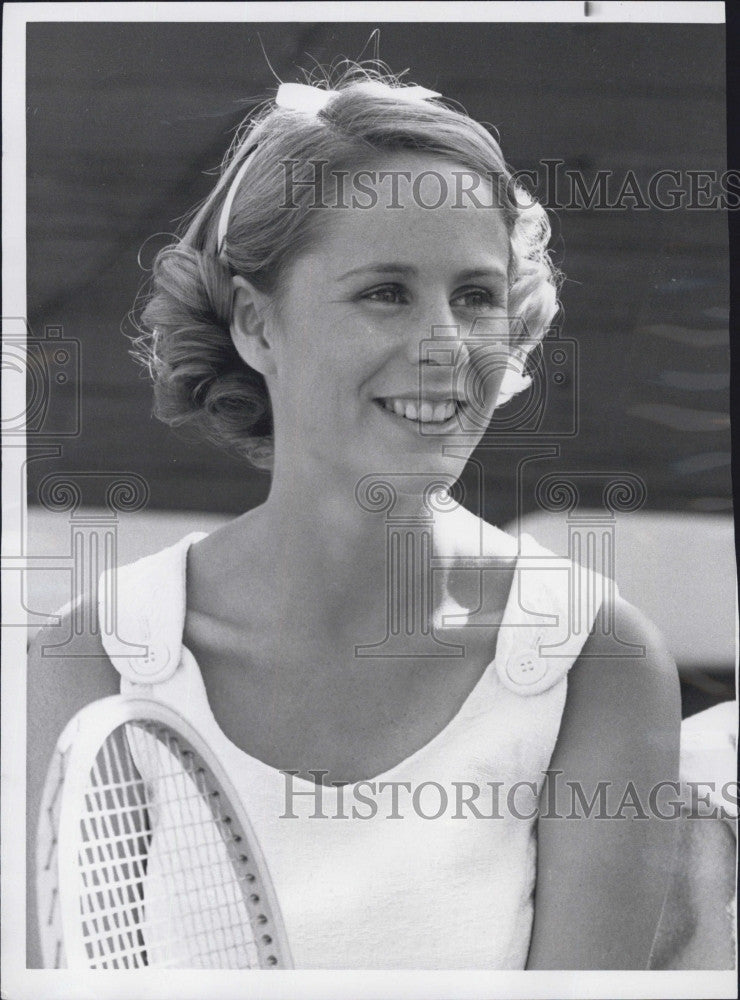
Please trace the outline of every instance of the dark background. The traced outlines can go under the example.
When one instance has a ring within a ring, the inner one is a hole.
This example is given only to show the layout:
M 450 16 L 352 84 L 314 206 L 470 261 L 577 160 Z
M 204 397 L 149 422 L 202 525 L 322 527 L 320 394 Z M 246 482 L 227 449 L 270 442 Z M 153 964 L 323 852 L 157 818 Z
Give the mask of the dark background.
M 66 438 L 58 457 L 29 457 L 29 502 L 37 502 L 38 483 L 50 472 L 92 470 L 138 472 L 150 485 L 150 507 L 239 512 L 264 498 L 269 480 L 244 463 L 166 428 L 152 417 L 150 384 L 129 357 L 126 316 L 146 275 L 142 268 L 174 230 L 180 217 L 210 191 L 223 153 L 245 111 L 244 100 L 273 95 L 276 85 L 261 46 L 281 80 L 300 80 L 300 70 L 343 56 L 375 55 L 368 39 L 375 24 L 43 24 L 27 25 L 28 301 L 31 335 L 42 339 L 50 326 L 80 345 L 81 384 L 79 433 Z M 563 469 L 637 472 L 647 483 L 647 508 L 695 513 L 731 511 L 730 483 L 727 216 L 722 211 L 594 210 L 562 208 L 551 214 L 557 263 L 565 270 L 563 337 L 576 340 L 579 369 L 549 401 L 556 424 L 578 400 L 578 434 L 557 439 Z M 613 171 L 617 184 L 631 168 L 643 186 L 657 170 L 725 170 L 724 37 L 723 25 L 591 24 L 397 24 L 381 28 L 380 55 L 393 70 L 462 103 L 473 116 L 497 126 L 507 160 L 516 168 L 535 170 L 542 159 L 560 159 L 590 180 L 599 168 Z M 504 448 L 484 453 L 486 516 L 501 525 L 515 516 L 515 465 L 522 452 Z M 103 503 L 93 482 L 85 503 Z M 525 490 L 520 499 L 524 511 L 536 506 Z M 62 408 L 77 404 L 59 389 Z

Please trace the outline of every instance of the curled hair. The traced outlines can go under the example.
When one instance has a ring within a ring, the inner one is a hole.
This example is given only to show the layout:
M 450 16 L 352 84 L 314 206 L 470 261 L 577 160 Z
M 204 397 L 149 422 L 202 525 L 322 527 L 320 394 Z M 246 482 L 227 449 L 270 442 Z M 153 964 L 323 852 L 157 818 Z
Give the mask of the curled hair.
M 155 260 L 133 354 L 148 367 L 155 386 L 155 415 L 170 425 L 194 424 L 212 440 L 244 456 L 259 469 L 272 466 L 272 419 L 268 390 L 262 375 L 248 366 L 237 353 L 230 336 L 233 274 L 242 275 L 261 291 L 280 297 L 280 276 L 297 254 L 311 246 L 325 217 L 314 209 L 322 193 L 314 186 L 295 184 L 294 208 L 279 210 L 285 202 L 285 162 L 295 165 L 295 182 L 310 178 L 321 186 L 325 177 L 385 154 L 410 151 L 448 158 L 493 182 L 510 239 L 509 290 L 510 315 L 517 317 L 528 343 L 541 339 L 556 315 L 559 275 L 549 256 L 550 226 L 544 209 L 515 182 L 495 138 L 483 125 L 439 99 L 409 102 L 363 88 L 366 80 L 379 80 L 394 89 L 401 86 L 399 79 L 374 67 L 344 64 L 337 79 L 325 79 L 326 87 L 337 92 L 315 116 L 269 104 L 246 119 L 225 159 L 219 181 L 176 241 L 159 252 Z M 248 155 L 250 159 L 231 206 L 225 245 L 219 254 L 217 225 L 231 182 Z M 499 397 L 499 404 L 527 385 L 529 380 L 508 372 Z M 315 164 L 327 165 L 317 180 Z

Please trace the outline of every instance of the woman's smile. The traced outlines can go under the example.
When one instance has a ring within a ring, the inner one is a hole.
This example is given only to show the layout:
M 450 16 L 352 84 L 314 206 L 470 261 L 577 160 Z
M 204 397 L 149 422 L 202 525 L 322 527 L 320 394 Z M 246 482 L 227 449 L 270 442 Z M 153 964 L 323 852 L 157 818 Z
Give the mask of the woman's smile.
M 406 420 L 424 424 L 446 424 L 455 415 L 461 403 L 454 399 L 447 399 L 437 400 L 425 398 L 417 399 L 410 399 L 396 396 L 381 398 L 376 400 L 385 410 Z
M 395 397 L 374 400 L 382 419 L 391 421 L 404 430 L 419 436 L 429 436 L 433 438 L 437 436 L 460 430 L 459 418 L 463 404 L 457 400 L 434 401 Z

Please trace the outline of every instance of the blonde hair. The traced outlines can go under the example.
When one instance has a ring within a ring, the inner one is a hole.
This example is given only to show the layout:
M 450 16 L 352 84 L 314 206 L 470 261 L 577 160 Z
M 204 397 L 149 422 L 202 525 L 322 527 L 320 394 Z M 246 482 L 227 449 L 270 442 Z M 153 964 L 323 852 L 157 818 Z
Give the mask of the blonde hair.
M 482 125 L 441 99 L 410 101 L 395 97 L 392 91 L 403 86 L 398 78 L 373 65 L 344 64 L 337 79 L 324 81 L 335 93 L 315 116 L 270 104 L 246 119 L 226 157 L 218 183 L 176 241 L 159 252 L 155 260 L 133 354 L 147 366 L 155 384 L 155 414 L 168 425 L 196 425 L 209 439 L 249 459 L 257 468 L 270 468 L 272 457 L 272 420 L 268 391 L 262 375 L 246 365 L 235 350 L 230 334 L 233 274 L 243 275 L 260 290 L 280 297 L 280 278 L 294 257 L 313 244 L 325 216 L 316 210 L 317 188 L 296 184 L 290 210 L 278 207 L 285 204 L 285 163 L 293 163 L 295 182 L 316 178 L 315 164 L 322 164 L 324 177 L 358 164 L 366 165 L 369 156 L 408 151 L 448 158 L 493 182 L 510 239 L 509 312 L 519 320 L 529 342 L 541 340 L 557 311 L 558 273 L 549 255 L 550 226 L 544 209 L 516 183 L 494 136 Z M 219 217 L 233 179 L 248 155 L 250 160 L 233 196 L 224 248 L 217 246 Z M 389 89 L 380 94 L 363 85 L 369 80 L 380 80 Z

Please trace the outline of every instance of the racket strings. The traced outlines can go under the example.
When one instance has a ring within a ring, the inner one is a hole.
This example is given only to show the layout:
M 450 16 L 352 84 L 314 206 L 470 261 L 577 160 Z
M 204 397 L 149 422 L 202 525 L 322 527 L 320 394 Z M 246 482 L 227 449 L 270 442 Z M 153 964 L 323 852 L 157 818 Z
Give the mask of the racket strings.
M 193 968 L 251 968 L 264 964 L 279 964 L 272 950 L 269 913 L 260 897 L 259 879 L 251 867 L 240 831 L 235 826 L 208 771 L 189 749 L 182 747 L 175 736 L 152 724 L 136 722 L 120 727 L 103 745 L 92 768 L 86 796 L 86 815 L 81 818 L 81 842 L 78 861 L 81 879 L 80 906 L 83 940 L 91 968 L 136 968 L 147 965 Z
M 146 964 L 143 932 L 143 884 L 146 872 L 149 824 L 145 790 L 121 731 L 117 730 L 102 746 L 93 766 L 85 798 L 86 813 L 80 819 L 82 841 L 79 862 L 83 890 L 80 895 L 83 940 L 91 967 L 138 968 Z
M 259 959 L 241 885 L 234 877 L 234 862 L 239 860 L 238 850 L 240 838 L 232 832 L 230 817 L 223 812 L 219 792 L 209 783 L 205 769 L 197 765 L 192 754 L 181 749 L 176 738 L 171 736 L 166 742 L 168 753 L 181 766 L 173 771 L 167 769 L 168 758 L 157 776 L 157 802 L 161 820 L 169 814 L 175 821 L 161 826 L 171 834 L 162 840 L 157 856 L 165 876 L 161 882 L 172 907 L 179 915 L 181 953 L 188 954 L 192 964 L 223 967 L 253 967 Z M 161 946 L 169 943 L 156 940 L 163 964 L 177 963 L 178 955 Z M 163 754 L 159 752 L 156 759 L 161 762 Z M 159 749 L 150 742 L 148 747 Z

